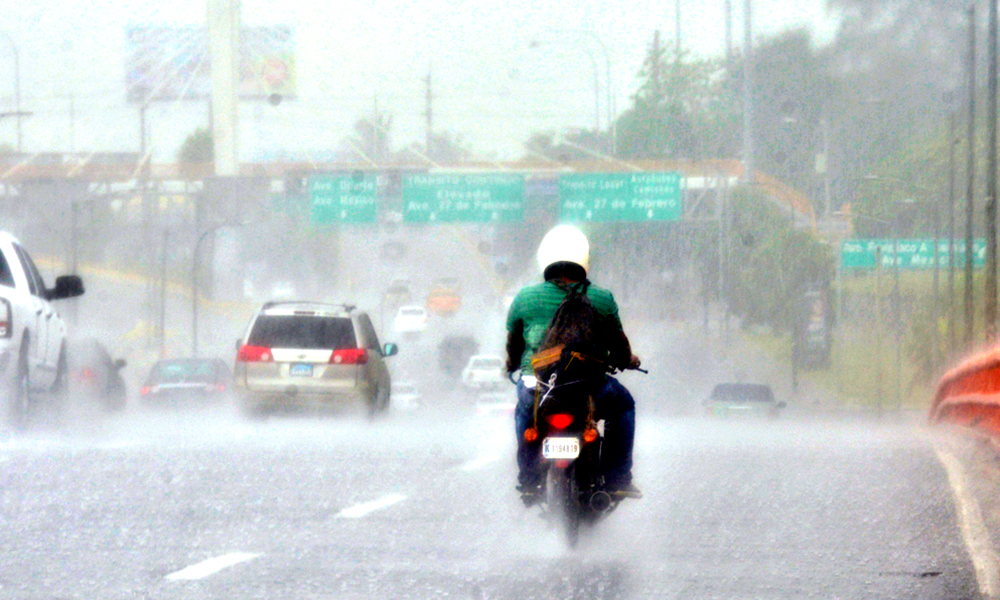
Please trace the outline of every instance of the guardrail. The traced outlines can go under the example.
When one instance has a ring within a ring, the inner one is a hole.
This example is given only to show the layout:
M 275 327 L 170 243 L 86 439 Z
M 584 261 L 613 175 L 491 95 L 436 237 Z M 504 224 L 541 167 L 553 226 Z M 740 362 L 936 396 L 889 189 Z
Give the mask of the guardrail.
M 929 419 L 932 423 L 951 424 L 966 427 L 994 438 L 1000 438 L 1000 346 L 977 354 L 963 361 L 940 379 L 930 412 Z

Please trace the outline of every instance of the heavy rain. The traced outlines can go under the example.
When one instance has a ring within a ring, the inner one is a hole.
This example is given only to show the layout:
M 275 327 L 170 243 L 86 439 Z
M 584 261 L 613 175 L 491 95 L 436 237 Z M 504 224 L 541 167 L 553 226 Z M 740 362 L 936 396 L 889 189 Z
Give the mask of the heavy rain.
M 0 2 L 0 600 L 265 598 L 686 599 L 916 598 L 950 600 L 1000 598 L 1000 353 L 997 344 L 997 0 L 647 0 L 643 2 L 267 2 L 260 0 L 61 0 Z

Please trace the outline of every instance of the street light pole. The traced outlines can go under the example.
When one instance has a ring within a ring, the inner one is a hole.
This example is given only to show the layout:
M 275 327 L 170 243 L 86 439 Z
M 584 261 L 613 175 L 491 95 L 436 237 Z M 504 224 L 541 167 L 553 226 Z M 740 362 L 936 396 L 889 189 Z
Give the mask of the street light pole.
M 949 259 L 948 284 L 948 350 L 949 357 L 955 350 L 956 344 L 955 334 L 956 320 L 955 282 L 955 149 L 958 142 L 956 135 L 956 115 L 953 110 L 949 117 L 949 207 L 948 236 L 949 240 L 948 255 Z
M 753 122 L 752 86 L 753 82 L 752 0 L 744 0 L 744 72 L 742 84 L 743 114 L 743 177 L 745 183 L 752 184 L 754 167 Z
M 988 134 L 985 227 L 987 251 L 985 286 L 984 323 L 986 342 L 994 342 L 997 334 L 997 158 L 997 99 L 998 91 L 997 54 L 997 0 L 989 0 L 988 37 L 988 93 L 986 113 Z
M 205 238 L 219 230 L 226 227 L 239 227 L 248 223 L 239 221 L 238 223 L 223 223 L 213 226 L 206 230 L 198 237 L 193 250 L 192 259 L 191 282 L 192 312 L 192 340 L 191 353 L 192 357 L 198 357 L 198 275 L 199 257 L 201 245 Z
M 975 176 L 975 115 L 976 93 L 976 36 L 975 3 L 969 6 L 969 48 L 967 70 L 968 82 L 967 167 L 965 252 L 964 298 L 965 318 L 964 341 L 965 350 L 971 349 L 973 342 L 974 320 L 973 273 L 973 244 Z
M 17 152 L 21 154 L 23 143 L 22 120 L 24 114 L 21 109 L 20 67 L 19 66 L 19 49 L 8 32 L 0 32 L 8 41 L 11 47 L 14 60 L 15 88 L 15 106 L 17 122 Z
M 615 116 L 617 112 L 612 90 L 610 55 L 607 45 L 595 32 L 584 30 L 563 30 L 551 30 L 552 34 L 566 35 L 585 36 L 595 42 L 600 49 L 604 59 L 605 67 L 605 102 L 606 124 L 611 136 L 611 155 L 617 155 L 617 120 Z M 533 41 L 529 46 L 534 47 L 540 46 L 542 42 Z M 595 67 L 595 89 L 597 85 L 596 65 Z M 595 59 L 591 55 L 592 62 Z

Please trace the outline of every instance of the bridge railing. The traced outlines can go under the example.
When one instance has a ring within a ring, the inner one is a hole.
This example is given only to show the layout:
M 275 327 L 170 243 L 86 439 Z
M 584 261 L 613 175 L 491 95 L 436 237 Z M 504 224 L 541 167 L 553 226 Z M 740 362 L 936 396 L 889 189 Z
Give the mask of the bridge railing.
M 930 412 L 929 418 L 932 423 L 953 424 L 969 428 L 991 437 L 1000 438 L 1000 346 L 978 353 L 963 361 L 943 376 L 940 380 Z

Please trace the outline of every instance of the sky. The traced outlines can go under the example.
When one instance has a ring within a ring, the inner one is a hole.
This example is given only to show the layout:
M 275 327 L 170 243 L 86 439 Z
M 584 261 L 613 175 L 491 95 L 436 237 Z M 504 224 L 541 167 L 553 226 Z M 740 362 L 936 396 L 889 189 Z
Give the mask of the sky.
M 502 3 L 465 0 L 342 0 L 327 3 L 310 0 L 245 0 L 241 9 L 243 25 L 288 25 L 294 32 L 297 97 L 275 107 L 259 101 L 242 101 L 240 108 L 240 159 L 245 162 L 284 154 L 318 162 L 342 147 L 355 122 L 378 109 L 393 116 L 392 141 L 395 148 L 424 140 L 425 83 L 428 72 L 433 74 L 434 132 L 461 135 L 479 158 L 516 159 L 532 132 L 594 127 L 595 115 L 603 128 L 610 107 L 624 111 L 635 88 L 637 72 L 656 28 L 672 44 L 676 27 L 674 0 L 539 2 L 535 0 L 512 0 Z M 0 37 L 0 111 L 14 110 L 14 68 L 10 42 L 17 46 L 20 61 L 22 109 L 35 113 L 23 120 L 24 151 L 136 151 L 140 145 L 138 108 L 125 102 L 126 27 L 137 25 L 203 25 L 206 11 L 205 1 L 153 2 L 149 0 L 49 0 L 43 3 L 0 0 L 0 29 L 10 40 Z M 172 162 L 183 139 L 196 128 L 207 125 L 208 109 L 204 100 L 155 103 L 147 113 L 148 142 L 155 162 Z M 754 32 L 757 37 L 808 26 L 821 41 L 835 32 L 837 17 L 826 13 L 823 0 L 754 0 Z M 680 0 L 682 44 L 685 49 L 705 58 L 723 55 L 725 45 L 724 0 Z M 733 0 L 735 46 L 743 40 L 743 0 Z M 0 144 L 16 142 L 15 118 L 0 120 Z M 600 101 L 595 111 L 595 76 Z M 611 103 L 607 102 L 609 69 Z

